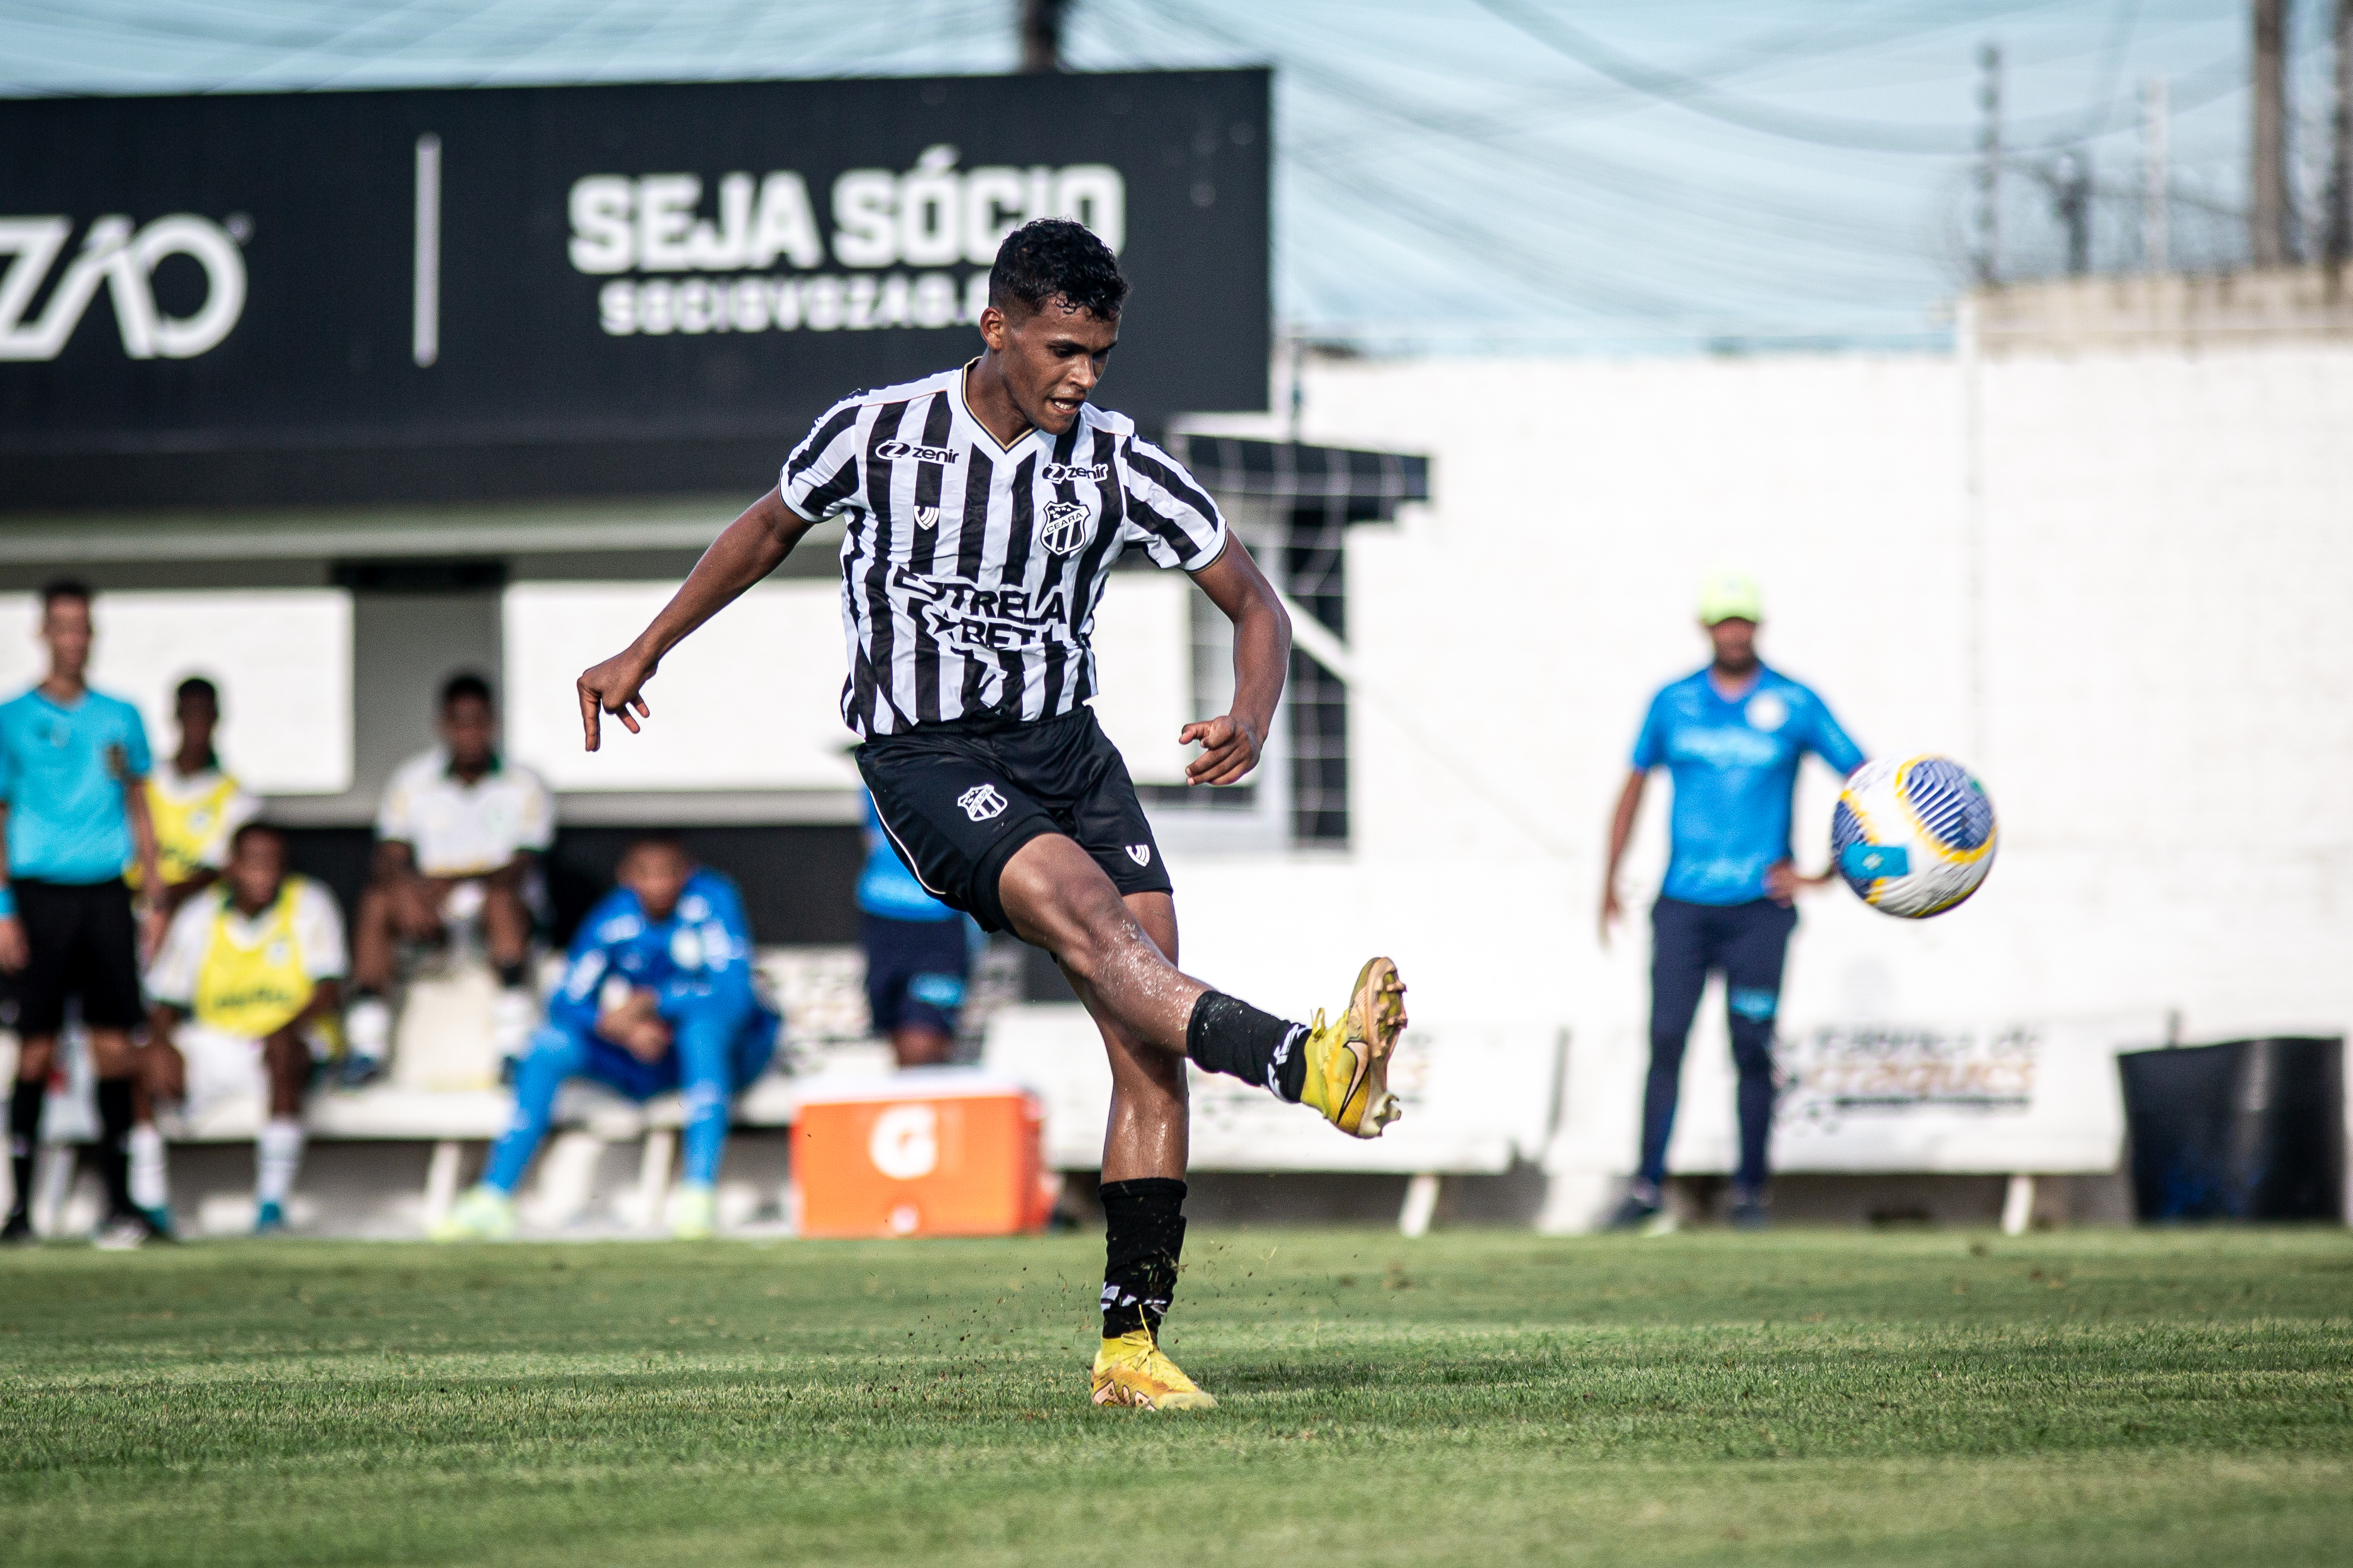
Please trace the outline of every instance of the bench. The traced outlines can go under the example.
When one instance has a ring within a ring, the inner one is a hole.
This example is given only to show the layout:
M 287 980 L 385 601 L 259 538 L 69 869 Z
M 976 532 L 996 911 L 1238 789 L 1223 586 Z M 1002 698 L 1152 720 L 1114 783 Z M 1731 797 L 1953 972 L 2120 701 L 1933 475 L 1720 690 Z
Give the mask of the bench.
M 1405 1114 L 1377 1140 L 1361 1141 L 1338 1135 L 1313 1110 L 1282 1103 L 1258 1087 L 1188 1067 L 1191 1110 L 1190 1169 L 1206 1172 L 1403 1174 L 1409 1178 L 1398 1219 L 1399 1231 L 1411 1237 L 1428 1230 L 1447 1175 L 1501 1174 L 1516 1164 L 1541 1162 L 1561 1120 L 1567 1032 L 1538 1024 L 1411 1026 L 1399 1044 L 1388 1080 Z M 1046 1105 L 1046 1163 L 1062 1171 L 1098 1169 L 1111 1093 L 1110 1069 L 1102 1039 L 1082 1007 L 1068 1003 L 1006 1006 L 992 1015 L 981 1065 L 1033 1090 Z

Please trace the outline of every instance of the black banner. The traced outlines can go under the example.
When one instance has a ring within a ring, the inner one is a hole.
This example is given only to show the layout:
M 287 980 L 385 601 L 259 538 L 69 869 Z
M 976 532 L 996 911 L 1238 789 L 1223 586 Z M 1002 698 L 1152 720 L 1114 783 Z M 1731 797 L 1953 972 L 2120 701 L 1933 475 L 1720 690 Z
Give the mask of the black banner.
M 1115 247 L 1135 289 L 1101 401 L 1154 426 L 1174 413 L 1266 408 L 1269 338 L 1269 76 L 1243 71 L 7 101 L 0 115 L 0 510 L 757 492 L 817 413 L 846 393 L 923 374 L 977 352 L 975 318 L 996 244 L 1034 216 L 1075 216 Z

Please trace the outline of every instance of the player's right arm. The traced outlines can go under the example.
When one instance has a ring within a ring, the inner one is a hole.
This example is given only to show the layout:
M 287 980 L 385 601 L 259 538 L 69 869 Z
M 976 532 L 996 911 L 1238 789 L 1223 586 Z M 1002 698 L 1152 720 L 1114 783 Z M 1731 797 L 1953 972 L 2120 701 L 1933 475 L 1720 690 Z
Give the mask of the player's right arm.
M 1599 918 L 1599 933 L 1603 946 L 1607 947 L 1612 929 L 1623 912 L 1618 890 L 1620 864 L 1633 830 L 1647 782 L 1648 771 L 1638 767 L 1630 771 L 1622 788 L 1612 817 Z
M 650 711 L 639 690 L 673 647 L 780 564 L 814 522 L 789 506 L 774 488 L 733 521 L 706 552 L 672 599 L 628 648 L 581 674 L 576 683 L 587 752 L 599 749 L 602 714 L 612 713 L 633 734 Z
M 1630 758 L 1630 771 L 1623 785 L 1612 816 L 1599 921 L 1601 944 L 1607 948 L 1612 929 L 1623 912 L 1618 889 L 1621 861 L 1634 827 L 1651 770 L 1667 761 L 1667 691 L 1656 693 L 1649 705 Z

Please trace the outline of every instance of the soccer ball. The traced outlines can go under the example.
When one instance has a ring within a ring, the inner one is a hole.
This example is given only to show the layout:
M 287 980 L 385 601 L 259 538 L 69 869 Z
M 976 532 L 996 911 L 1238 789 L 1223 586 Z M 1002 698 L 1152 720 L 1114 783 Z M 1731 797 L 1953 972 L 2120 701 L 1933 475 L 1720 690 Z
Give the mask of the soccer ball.
M 1869 761 L 1849 777 L 1835 805 L 1831 827 L 1832 851 L 1839 871 L 1859 897 L 1881 911 L 1910 920 L 1937 915 L 1966 900 L 1983 882 L 1994 858 L 1998 837 L 1994 808 L 1977 777 L 1947 758 L 1925 754 L 1898 761 Z

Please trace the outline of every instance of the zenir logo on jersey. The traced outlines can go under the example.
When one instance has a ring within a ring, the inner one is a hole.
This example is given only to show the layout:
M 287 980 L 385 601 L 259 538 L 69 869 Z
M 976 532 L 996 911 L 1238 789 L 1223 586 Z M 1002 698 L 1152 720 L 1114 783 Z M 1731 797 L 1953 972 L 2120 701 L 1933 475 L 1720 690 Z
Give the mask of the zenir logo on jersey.
M 985 783 L 969 788 L 958 797 L 957 803 L 972 822 L 978 823 L 988 821 L 1003 814 L 1009 804 L 993 784 Z
M 872 451 L 877 459 L 889 461 L 906 460 L 947 464 L 956 461 L 959 455 L 952 447 L 922 446 L 895 439 L 880 443 Z
M 1111 472 L 1110 464 L 1104 463 L 1084 466 L 1052 463 L 1045 466 L 1040 471 L 1040 477 L 1044 483 L 1052 484 L 1079 480 L 1100 482 L 1108 481 Z
M 1050 553 L 1060 555 L 1071 553 L 1083 542 L 1089 531 L 1090 513 L 1082 504 L 1071 501 L 1054 501 L 1045 507 L 1042 515 L 1043 525 L 1039 536 L 1040 542 Z
M 918 528 L 928 530 L 936 527 L 940 518 L 940 507 L 919 505 L 914 508 L 914 520 Z

